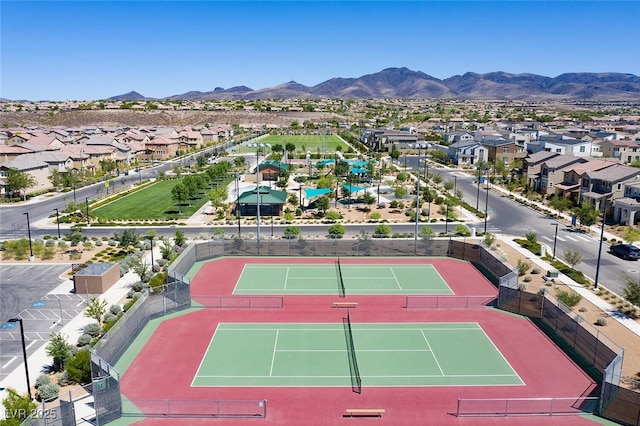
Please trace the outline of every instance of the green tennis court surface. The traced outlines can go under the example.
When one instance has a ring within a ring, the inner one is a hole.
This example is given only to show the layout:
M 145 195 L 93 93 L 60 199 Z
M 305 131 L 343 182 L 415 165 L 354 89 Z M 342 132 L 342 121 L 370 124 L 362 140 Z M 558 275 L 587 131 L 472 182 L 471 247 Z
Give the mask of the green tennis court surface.
M 340 290 L 339 270 L 337 265 L 300 264 L 292 265 L 279 265 L 247 264 L 243 270 L 233 294 L 337 294 Z M 342 264 L 340 268 L 346 294 L 454 294 L 451 289 L 432 265 L 354 265 Z
M 496 347 L 477 323 L 354 323 L 352 327 L 354 347 L 363 388 L 370 386 L 429 386 L 452 385 L 464 386 L 519 385 L 523 383 Z M 351 386 L 353 372 L 349 365 L 348 336 L 342 323 L 220 323 L 214 334 L 191 386 Z

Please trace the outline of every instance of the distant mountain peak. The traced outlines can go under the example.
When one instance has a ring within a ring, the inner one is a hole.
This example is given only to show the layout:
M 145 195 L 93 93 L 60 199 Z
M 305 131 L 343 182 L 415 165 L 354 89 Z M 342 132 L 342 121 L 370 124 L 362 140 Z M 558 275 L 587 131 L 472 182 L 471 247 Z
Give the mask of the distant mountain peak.
M 130 91 L 130 92 L 120 95 L 109 98 L 106 100 L 121 101 L 131 101 L 146 100 L 147 98 L 139 93 L 135 91 Z
M 271 87 L 254 90 L 246 86 L 237 86 L 227 89 L 217 87 L 211 92 L 189 92 L 164 98 L 186 100 L 232 99 L 250 99 L 339 98 L 350 99 L 399 98 L 437 98 L 486 100 L 490 99 L 537 100 L 580 100 L 584 99 L 607 100 L 640 100 L 640 77 L 631 74 L 606 72 L 600 73 L 566 73 L 553 78 L 529 73 L 521 73 L 517 74 L 500 71 L 481 74 L 473 72 L 468 72 L 441 80 L 420 71 L 414 71 L 404 67 L 390 67 L 379 72 L 355 78 L 335 77 L 311 87 L 292 81 Z M 126 94 L 110 98 L 108 100 L 142 100 L 147 98 L 133 91 Z

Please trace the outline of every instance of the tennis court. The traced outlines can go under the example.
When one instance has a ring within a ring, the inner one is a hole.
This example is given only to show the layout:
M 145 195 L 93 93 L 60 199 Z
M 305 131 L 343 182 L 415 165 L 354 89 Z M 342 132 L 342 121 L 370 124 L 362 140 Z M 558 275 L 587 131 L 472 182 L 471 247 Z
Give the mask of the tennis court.
M 334 264 L 299 264 L 289 265 L 267 264 L 246 264 L 233 291 L 234 294 L 283 294 L 287 295 L 338 294 L 428 294 L 449 295 L 454 294 L 452 290 L 434 267 L 428 264 L 415 265 L 397 264 L 392 265 L 348 264 L 334 262 Z
M 236 386 L 267 387 L 306 386 L 321 387 L 353 387 L 355 378 L 364 387 L 413 386 L 467 386 L 524 385 L 522 381 L 478 323 L 350 323 L 346 324 L 342 323 L 220 323 L 214 333 L 192 383 L 195 387 Z

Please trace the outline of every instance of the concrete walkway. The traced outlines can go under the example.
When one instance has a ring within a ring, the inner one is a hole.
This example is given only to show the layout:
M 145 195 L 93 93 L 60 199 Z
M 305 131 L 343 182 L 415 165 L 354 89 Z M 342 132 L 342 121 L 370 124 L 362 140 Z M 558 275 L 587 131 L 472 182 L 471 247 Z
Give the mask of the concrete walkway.
M 111 305 L 121 304 L 122 299 L 126 297 L 131 285 L 140 279 L 134 272 L 129 271 L 104 293 L 96 296 L 107 302 L 107 312 Z M 36 352 L 28 356 L 28 366 L 30 382 L 33 387 L 38 376 L 48 369 L 54 361 L 46 353 L 46 345 L 42 345 Z M 7 396 L 6 388 L 12 388 L 25 395 L 27 391 L 25 376 L 24 363 L 21 362 L 5 379 L 0 382 L 0 401 Z M 87 325 L 96 321 L 92 318 L 88 318 L 83 315 L 79 315 L 66 321 L 59 331 L 66 337 L 69 344 L 75 345 L 79 338 L 83 333 L 83 328 Z M 90 419 L 96 416 L 90 398 L 85 398 L 82 404 L 76 404 L 76 419 Z M 70 294 L 73 290 L 73 283 L 71 279 L 66 280 L 48 294 Z M 158 259 L 162 256 L 157 245 L 154 249 L 154 258 Z M 4 407 L 0 404 L 0 419 L 5 417 Z M 143 259 L 149 263 L 150 253 Z M 66 396 L 61 394 L 62 398 Z
M 608 314 L 612 318 L 640 337 L 640 323 L 623 314 L 611 305 L 595 294 L 591 288 L 587 288 L 576 282 L 564 274 L 560 274 L 558 280 L 565 284 L 577 293 Z M 553 267 L 538 256 L 523 248 L 512 239 L 517 237 L 501 235 L 497 238 L 519 252 L 534 264 L 545 270 L 554 269 Z

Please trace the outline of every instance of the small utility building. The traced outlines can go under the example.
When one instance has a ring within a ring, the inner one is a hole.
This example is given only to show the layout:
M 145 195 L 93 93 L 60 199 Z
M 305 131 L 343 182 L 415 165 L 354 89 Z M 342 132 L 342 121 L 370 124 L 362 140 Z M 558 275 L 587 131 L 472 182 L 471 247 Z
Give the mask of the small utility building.
M 73 278 L 74 282 L 74 289 L 76 294 L 103 294 L 120 279 L 120 268 L 118 263 L 110 263 L 93 263 L 76 273 Z
M 240 195 L 237 201 L 240 216 L 257 216 L 258 208 L 258 204 L 260 207 L 260 216 L 281 216 L 287 199 L 287 192 L 283 191 L 275 190 L 265 186 L 261 186 L 245 192 Z

